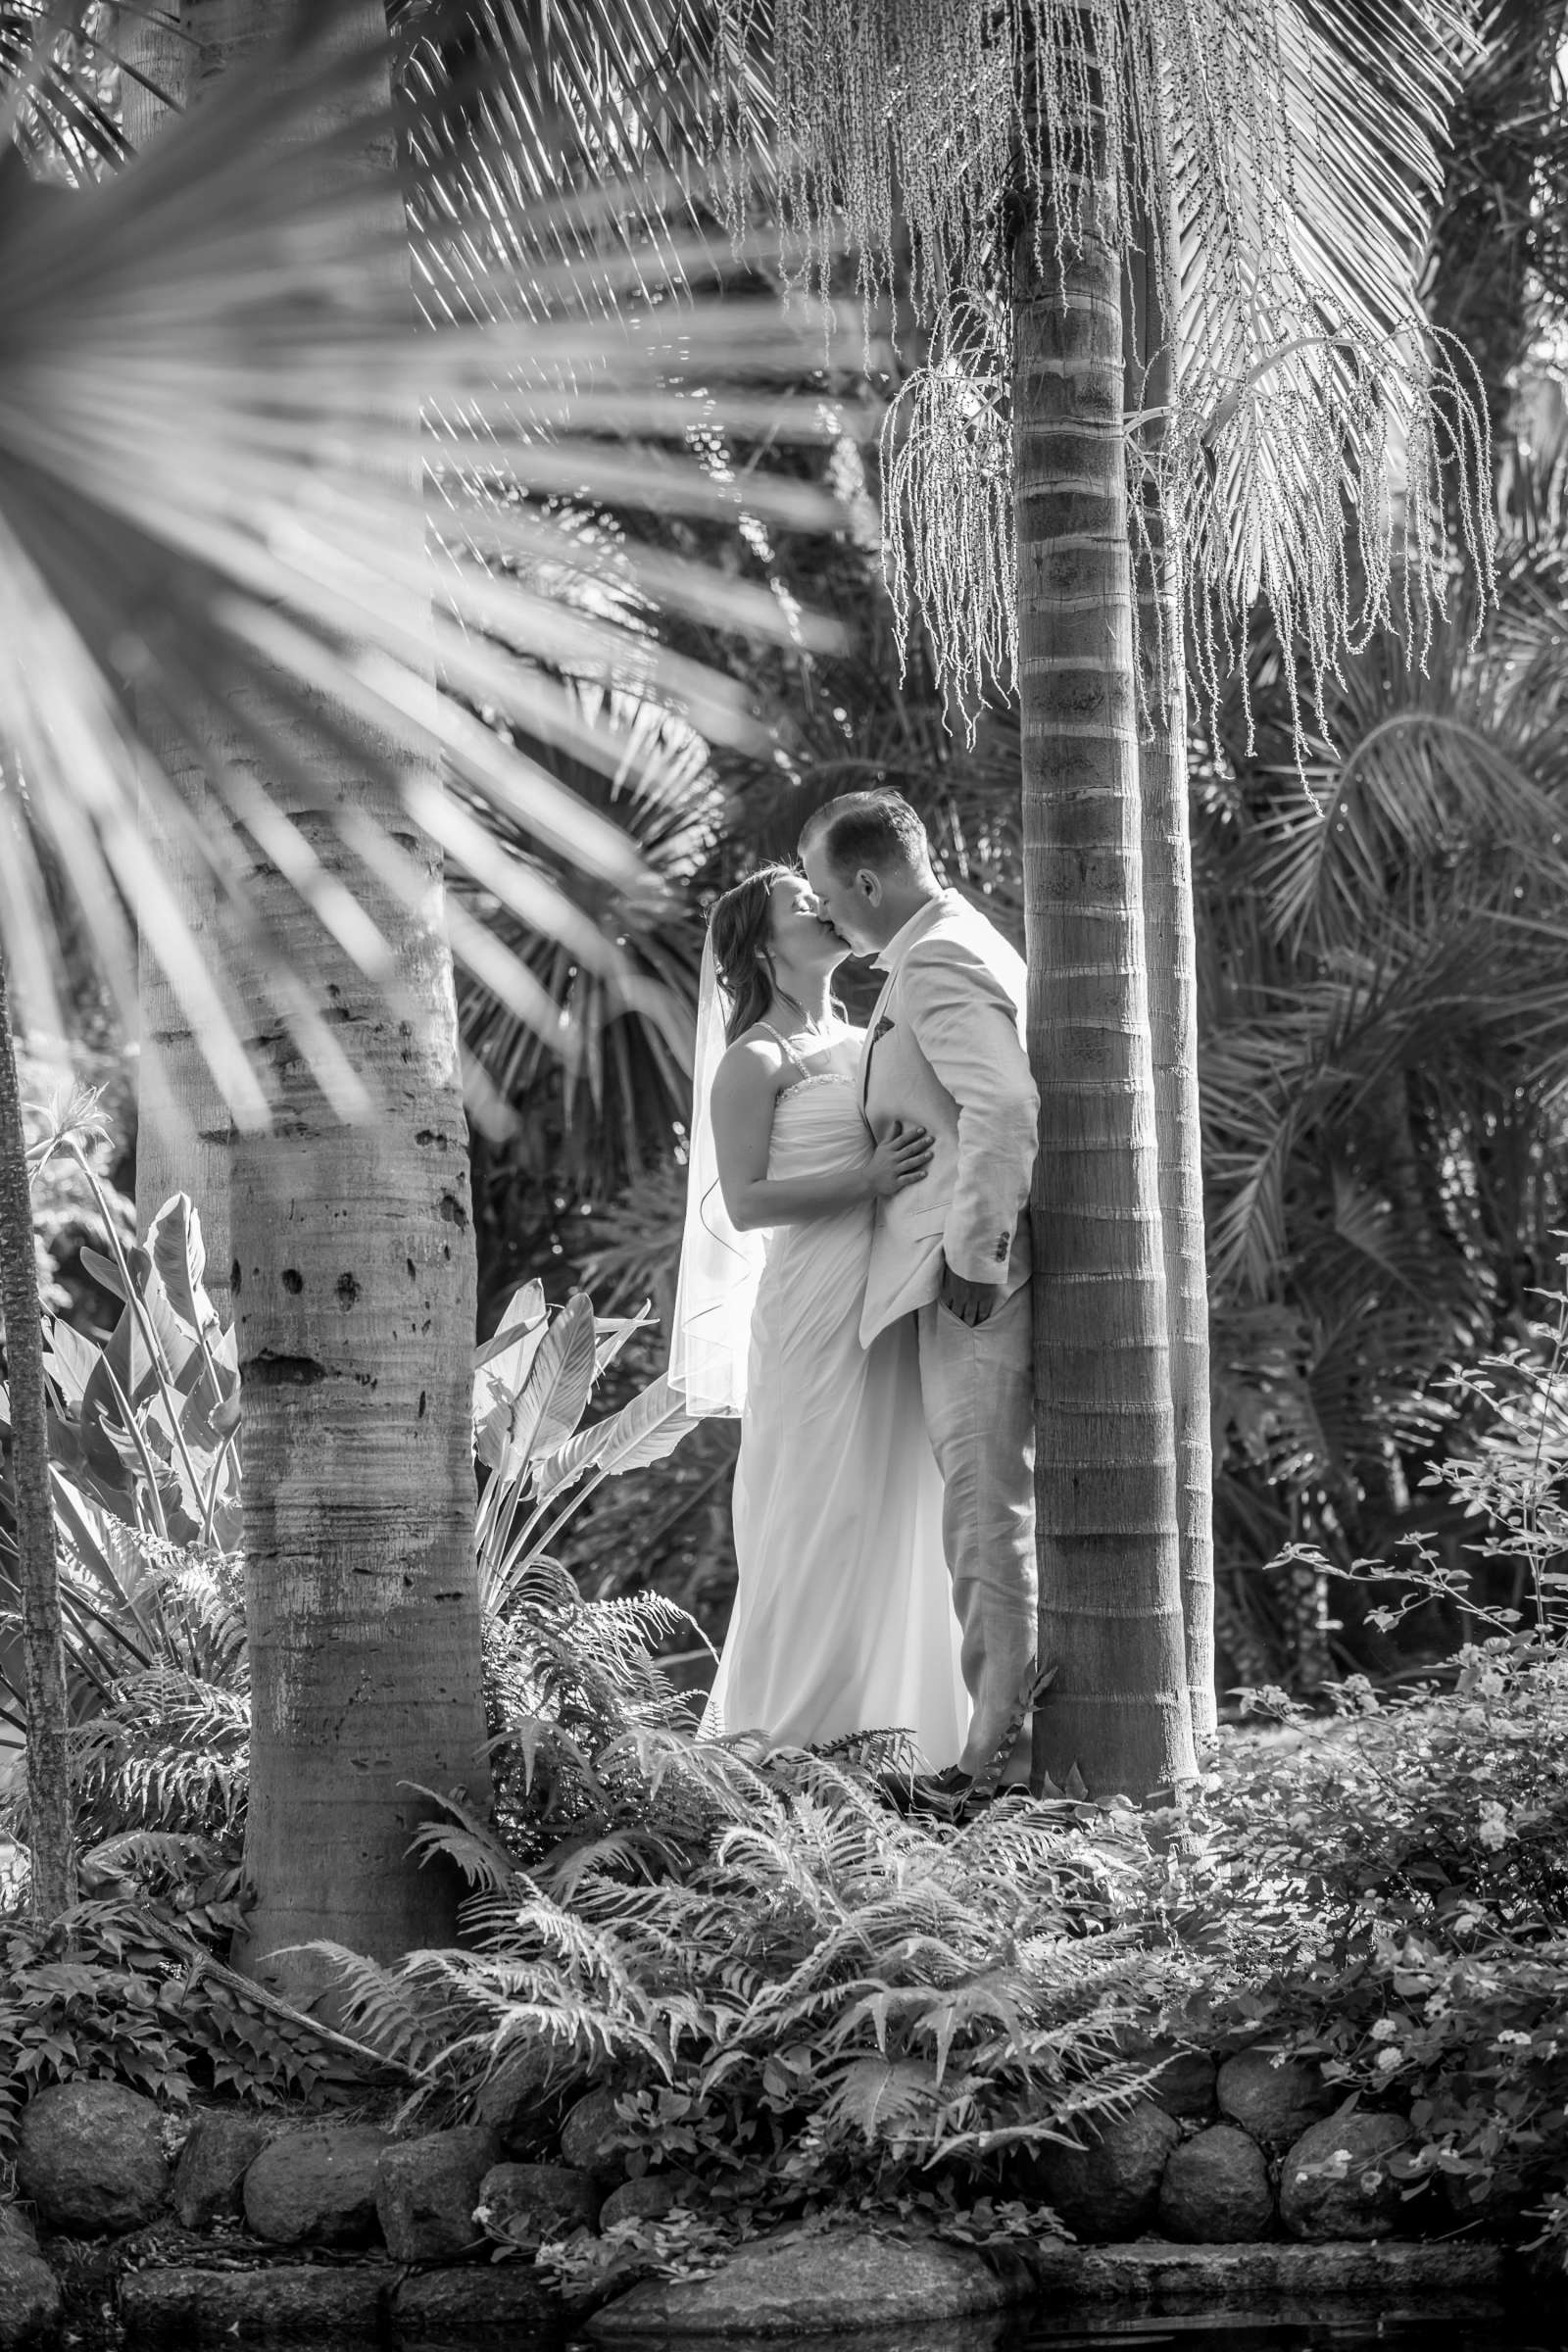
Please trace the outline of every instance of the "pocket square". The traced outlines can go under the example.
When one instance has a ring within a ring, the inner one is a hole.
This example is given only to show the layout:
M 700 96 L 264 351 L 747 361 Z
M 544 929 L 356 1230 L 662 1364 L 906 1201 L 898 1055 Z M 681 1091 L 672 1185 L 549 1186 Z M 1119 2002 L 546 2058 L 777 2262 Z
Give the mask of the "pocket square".
M 884 1014 L 877 1021 L 872 1031 L 869 1043 L 873 1046 L 896 1026 L 891 1016 Z

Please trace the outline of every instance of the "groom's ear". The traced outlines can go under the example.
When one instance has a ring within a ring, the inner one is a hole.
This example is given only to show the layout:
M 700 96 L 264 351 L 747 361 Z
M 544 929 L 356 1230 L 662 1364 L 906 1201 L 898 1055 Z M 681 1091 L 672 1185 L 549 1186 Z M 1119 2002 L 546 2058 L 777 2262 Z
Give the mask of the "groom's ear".
M 882 880 L 874 869 L 862 868 L 858 870 L 855 877 L 854 888 L 871 906 L 879 905 L 882 894 Z

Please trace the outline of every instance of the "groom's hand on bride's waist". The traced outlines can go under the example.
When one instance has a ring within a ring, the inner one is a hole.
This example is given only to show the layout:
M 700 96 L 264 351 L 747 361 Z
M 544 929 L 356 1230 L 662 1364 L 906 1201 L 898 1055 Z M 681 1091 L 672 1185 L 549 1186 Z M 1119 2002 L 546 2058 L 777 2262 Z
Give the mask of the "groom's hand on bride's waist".
M 938 1295 L 939 1304 L 968 1325 L 979 1326 L 991 1317 L 1002 1296 L 1002 1286 L 972 1281 L 957 1274 L 944 1260 Z

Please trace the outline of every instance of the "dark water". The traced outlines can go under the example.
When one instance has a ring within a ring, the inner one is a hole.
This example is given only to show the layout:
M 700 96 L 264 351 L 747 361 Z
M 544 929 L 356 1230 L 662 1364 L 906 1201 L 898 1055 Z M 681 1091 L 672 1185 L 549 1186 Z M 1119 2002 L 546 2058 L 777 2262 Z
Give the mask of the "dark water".
M 1291 2316 L 1275 2312 L 1124 2317 L 1014 2313 L 1004 2320 L 932 2328 L 895 2328 L 858 2338 L 858 2352 L 1130 2352 L 1130 2347 L 1168 2347 L 1170 2352 L 1568 2352 L 1568 2299 L 1559 2307 L 1523 2310 L 1406 2308 L 1380 2315 L 1348 2306 Z M 670 2337 L 651 2341 L 647 2352 L 789 2352 L 787 2340 L 764 2344 L 755 2337 Z M 858 2352 L 855 2336 L 794 2339 L 801 2352 L 824 2352 L 830 2339 L 836 2351 Z M 609 2352 L 607 2347 L 584 2337 L 571 2339 L 563 2352 Z M 482 2352 L 535 2352 L 516 2338 L 482 2347 Z
M 1568 2352 L 1568 2310 L 1501 2313 L 1405 2310 L 1381 2316 L 1348 2308 L 1299 2317 L 1259 2314 L 1072 2318 L 1013 2314 L 1007 2321 L 917 2328 L 893 2328 L 866 2334 L 764 2339 L 754 2336 L 652 2337 L 613 2352 L 1132 2352 L 1133 2347 L 1167 2347 L 1169 2352 Z M 611 2348 L 586 2336 L 541 2340 L 508 2332 L 493 2337 L 462 2336 L 463 2352 L 611 2352 Z M 401 2352 L 455 2352 L 454 2338 L 425 2345 L 398 2339 Z M 323 2344 L 316 2352 L 341 2352 Z
M 1203 2316 L 1106 2320 L 1087 2328 L 1077 2321 L 1037 2327 L 998 2346 L 998 2352 L 1117 2352 L 1121 2346 L 1167 2346 L 1174 2352 L 1359 2352 L 1362 2347 L 1388 2352 L 1565 2352 L 1568 2333 L 1561 2326 L 1538 2327 L 1522 2319 L 1494 2316 L 1454 2317 L 1435 2310 L 1419 2315 L 1378 2317 L 1362 2312 L 1304 2320 Z

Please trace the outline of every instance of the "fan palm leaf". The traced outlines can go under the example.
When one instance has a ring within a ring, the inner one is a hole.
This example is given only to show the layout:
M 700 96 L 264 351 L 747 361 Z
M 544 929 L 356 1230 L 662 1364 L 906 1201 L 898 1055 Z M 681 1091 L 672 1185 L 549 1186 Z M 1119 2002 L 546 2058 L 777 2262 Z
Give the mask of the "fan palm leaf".
M 373 61 L 340 53 L 329 10 L 313 12 L 291 45 L 233 74 L 126 169 L 71 194 L 11 185 L 0 210 L 0 290 L 9 323 L 0 371 L 0 688 L 14 768 L 0 802 L 0 921 L 28 1002 L 50 1007 L 43 858 L 70 880 L 123 1009 L 133 1004 L 132 906 L 247 1124 L 266 1116 L 243 1048 L 243 999 L 253 974 L 340 1107 L 358 1108 L 352 1071 L 303 987 L 248 914 L 243 872 L 259 853 L 278 866 L 359 968 L 387 976 L 384 945 L 259 778 L 289 774 L 288 738 L 302 720 L 395 774 L 406 809 L 520 927 L 558 937 L 608 982 L 621 970 L 615 942 L 575 910 L 543 860 L 574 866 L 608 885 L 641 885 L 646 871 L 621 826 L 582 803 L 524 746 L 562 746 L 615 772 L 626 745 L 603 746 L 583 708 L 582 685 L 668 696 L 713 737 L 747 732 L 734 692 L 640 632 L 561 599 L 573 539 L 552 519 L 563 495 L 735 516 L 739 499 L 686 451 L 695 413 L 723 422 L 727 381 L 753 429 L 821 426 L 765 386 L 794 340 L 767 305 L 672 307 L 659 286 L 711 273 L 699 244 L 637 255 L 605 247 L 603 206 L 510 211 L 511 249 L 479 259 L 466 218 L 434 222 L 416 196 L 419 272 L 465 290 L 438 327 L 417 325 L 406 245 L 368 235 L 364 204 L 333 171 L 386 134 L 370 96 L 309 169 L 276 170 L 277 146 L 306 137 L 325 82 L 368 77 Z M 235 927 L 231 968 L 211 971 L 142 847 L 136 822 L 137 772 L 177 836 L 193 822 L 148 762 L 137 717 L 151 707 L 174 740 L 209 747 L 218 713 L 237 723 L 238 751 L 214 763 L 211 812 L 194 841 Z M 516 956 L 487 953 L 460 907 L 457 948 L 527 1021 L 553 1019 Z M 425 887 L 392 839 L 362 826 L 351 852 L 407 899 Z M 424 503 L 410 437 L 423 414 L 434 563 L 411 557 L 407 516 Z M 802 483 L 747 499 L 805 519 L 827 510 Z M 520 846 L 500 852 L 473 804 L 499 807 Z M 505 558 L 518 535 L 534 549 L 531 579 Z M 554 546 L 558 577 L 540 575 L 539 551 Z M 503 716 L 513 741 L 474 713 Z
M 1463 593 L 1434 636 L 1426 669 L 1408 661 L 1399 630 L 1383 631 L 1325 698 L 1338 755 L 1319 745 L 1307 766 L 1318 799 L 1303 800 L 1292 752 L 1282 647 L 1262 629 L 1250 652 L 1257 744 L 1250 759 L 1237 691 L 1228 741 L 1235 780 L 1205 779 L 1197 827 L 1206 983 L 1202 1073 L 1218 1407 L 1233 1469 L 1243 1461 L 1299 1494 L 1315 1486 L 1336 1495 L 1342 1515 L 1386 1488 L 1391 1450 L 1426 1451 L 1446 1409 L 1433 1383 L 1449 1362 L 1491 1343 L 1514 1297 L 1498 1275 L 1544 1245 L 1568 1076 L 1568 1021 L 1559 975 L 1568 933 L 1562 617 L 1553 587 L 1561 550 L 1541 543 L 1505 550 L 1498 608 L 1475 642 Z

